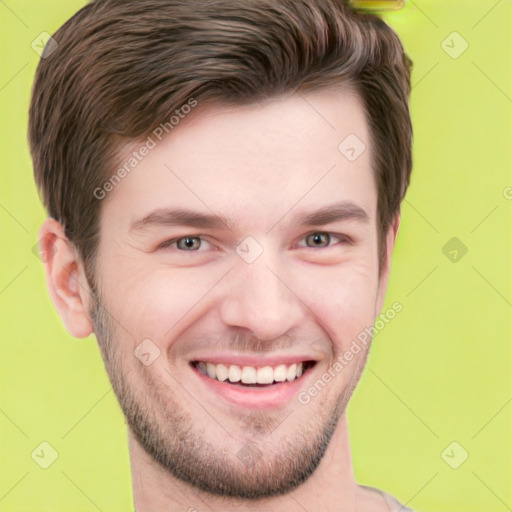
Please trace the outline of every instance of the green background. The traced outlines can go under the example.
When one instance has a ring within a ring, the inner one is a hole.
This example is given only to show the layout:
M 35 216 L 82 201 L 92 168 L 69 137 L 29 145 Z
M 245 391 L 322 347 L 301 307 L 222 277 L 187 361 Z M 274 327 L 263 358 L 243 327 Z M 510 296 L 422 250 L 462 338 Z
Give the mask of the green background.
M 397 31 L 414 63 L 411 104 L 415 132 L 413 180 L 402 208 L 403 215 L 385 309 L 398 300 L 404 308 L 375 338 L 367 367 L 348 409 L 356 481 L 383 489 L 416 510 L 426 512 L 448 511 L 499 512 L 512 508 L 512 429 L 511 342 L 512 285 L 510 268 L 512 212 L 512 2 L 508 0 L 409 0 L 403 10 L 383 16 Z M 0 218 L 3 242 L 0 287 L 2 334 L 0 363 L 0 511 L 132 511 L 129 461 L 124 421 L 103 366 L 95 338 L 75 340 L 65 330 L 48 297 L 42 265 L 35 250 L 38 228 L 45 216 L 34 185 L 26 137 L 27 113 L 32 82 L 39 55 L 30 47 L 43 31 L 51 34 L 86 2 L 74 0 L 21 1 L 0 1 L 2 60 L 0 84 L 2 178 L 0 192 Z M 59 457 L 45 470 L 34 461 L 49 457 L 50 448 L 43 446 L 45 456 L 38 459 L 43 441 L 51 445 Z M 450 467 L 459 464 L 465 451 L 469 457 L 456 469 Z

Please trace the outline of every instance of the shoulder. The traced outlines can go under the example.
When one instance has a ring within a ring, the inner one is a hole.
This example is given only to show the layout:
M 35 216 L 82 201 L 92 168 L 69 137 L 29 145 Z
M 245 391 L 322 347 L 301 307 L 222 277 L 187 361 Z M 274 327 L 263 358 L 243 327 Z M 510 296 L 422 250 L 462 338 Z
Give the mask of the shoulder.
M 361 512 L 371 511 L 394 512 L 414 512 L 413 510 L 403 505 L 401 502 L 391 495 L 379 489 L 370 486 L 358 485 L 357 496 L 357 510 Z

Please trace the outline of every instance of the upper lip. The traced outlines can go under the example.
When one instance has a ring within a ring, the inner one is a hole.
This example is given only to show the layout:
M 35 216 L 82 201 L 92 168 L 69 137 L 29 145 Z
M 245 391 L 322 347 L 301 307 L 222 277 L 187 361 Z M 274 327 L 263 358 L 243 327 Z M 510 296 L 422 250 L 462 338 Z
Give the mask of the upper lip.
M 283 364 L 289 365 L 294 363 L 298 363 L 310 361 L 316 362 L 316 358 L 310 355 L 270 355 L 263 353 L 260 355 L 252 355 L 236 353 L 223 353 L 207 354 L 205 353 L 191 359 L 191 362 L 209 362 L 215 364 L 231 365 L 260 367 L 269 366 L 274 367 Z

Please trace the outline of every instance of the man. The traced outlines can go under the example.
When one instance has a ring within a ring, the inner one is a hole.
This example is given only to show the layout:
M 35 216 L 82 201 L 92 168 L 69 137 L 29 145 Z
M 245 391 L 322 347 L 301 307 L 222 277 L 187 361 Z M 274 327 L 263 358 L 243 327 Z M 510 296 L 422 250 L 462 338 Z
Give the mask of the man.
M 49 291 L 62 320 L 73 337 L 97 336 L 107 371 L 127 421 L 135 508 L 139 512 L 154 510 L 387 511 L 407 510 L 387 493 L 354 482 L 345 409 L 364 367 L 370 344 L 367 334 L 382 309 L 390 270 L 390 260 L 400 221 L 400 205 L 410 180 L 412 132 L 408 107 L 410 64 L 396 35 L 379 17 L 352 12 L 342 0 L 217 0 L 205 2 L 178 0 L 97 0 L 87 5 L 57 31 L 52 51 L 39 63 L 31 105 L 29 134 L 37 182 L 50 216 L 39 231 Z

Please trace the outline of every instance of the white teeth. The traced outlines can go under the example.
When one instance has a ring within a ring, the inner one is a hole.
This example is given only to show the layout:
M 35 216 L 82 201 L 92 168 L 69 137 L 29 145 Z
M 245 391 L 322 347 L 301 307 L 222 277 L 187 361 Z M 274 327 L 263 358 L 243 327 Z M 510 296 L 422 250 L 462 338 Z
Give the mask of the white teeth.
M 229 372 L 228 368 L 224 365 L 223 364 L 219 364 L 217 365 L 216 366 L 216 377 L 219 381 L 223 382 L 227 380 L 228 378 Z
M 256 382 L 256 378 L 257 372 L 255 368 L 253 367 L 243 367 L 241 375 L 241 379 L 242 383 L 247 384 L 255 384 Z
M 239 366 L 234 365 L 230 365 L 229 370 L 228 377 L 229 381 L 233 383 L 238 382 L 241 380 L 241 370 Z
M 271 384 L 274 382 L 282 382 L 287 381 L 291 382 L 302 375 L 304 370 L 303 363 L 294 363 L 289 365 L 281 364 L 274 368 L 270 366 L 258 368 L 250 366 L 241 367 L 237 365 L 216 364 L 200 361 L 197 365 L 200 371 L 211 378 L 219 380 L 221 382 L 228 380 L 233 383 L 241 382 L 244 384 Z
M 257 371 L 256 379 L 257 383 L 262 384 L 271 384 L 274 380 L 274 370 L 269 366 L 265 366 L 267 367 L 259 368 Z
M 206 366 L 208 376 L 212 378 L 216 378 L 216 369 L 215 365 L 211 363 L 207 363 Z
M 281 364 L 274 369 L 274 380 L 277 382 L 282 382 L 286 380 L 287 373 L 287 369 L 285 364 Z
M 287 380 L 291 382 L 291 381 L 295 380 L 297 373 L 297 366 L 295 363 L 288 367 L 286 376 Z

